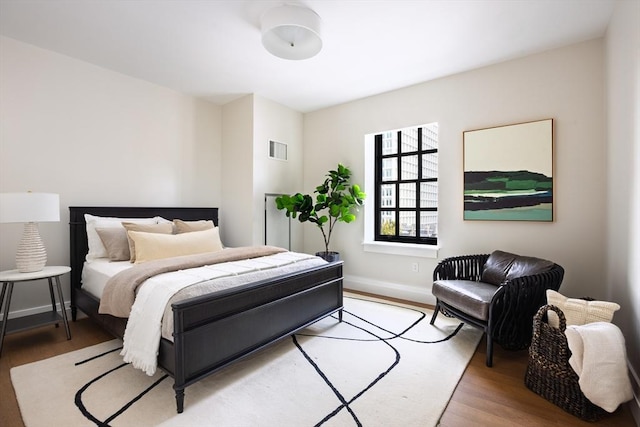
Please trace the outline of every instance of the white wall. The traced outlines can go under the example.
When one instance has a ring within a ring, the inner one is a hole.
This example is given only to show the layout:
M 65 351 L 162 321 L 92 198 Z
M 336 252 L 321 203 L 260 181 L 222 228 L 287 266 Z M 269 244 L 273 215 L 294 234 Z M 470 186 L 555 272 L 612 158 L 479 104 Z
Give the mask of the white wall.
M 297 184 L 302 181 L 302 114 L 279 104 L 256 95 L 248 95 L 223 106 L 223 158 L 222 175 L 224 180 L 223 195 L 224 208 L 221 212 L 221 231 L 224 244 L 228 246 L 243 246 L 264 244 L 265 204 L 264 198 L 266 193 L 279 193 L 294 192 Z M 288 144 L 289 158 L 286 162 L 268 158 L 268 143 L 270 139 Z M 302 248 L 302 233 L 293 234 L 292 245 L 293 250 Z
M 303 180 L 303 114 L 262 97 L 254 95 L 254 148 L 253 157 L 254 165 L 253 169 L 254 177 L 254 199 L 253 204 L 255 208 L 253 222 L 254 237 L 253 242 L 257 244 L 264 244 L 264 194 L 269 193 L 288 194 L 300 191 L 300 187 Z M 268 144 L 271 140 L 287 144 L 288 159 L 284 161 L 268 158 Z M 303 251 L 303 233 L 299 223 L 296 221 L 291 223 L 291 249 L 295 251 Z M 277 211 L 284 217 L 284 211 Z
M 305 189 L 310 192 L 320 182 L 325 172 L 340 161 L 352 168 L 355 182 L 364 183 L 363 139 L 365 134 L 438 121 L 440 134 L 439 159 L 439 240 L 440 244 L 439 259 L 413 258 L 362 252 L 363 218 L 354 224 L 340 224 L 332 243 L 334 250 L 339 250 L 345 260 L 346 286 L 401 297 L 418 294 L 422 300 L 434 302 L 430 294 L 432 271 L 440 258 L 462 254 L 485 253 L 498 249 L 551 259 L 565 267 L 566 275 L 561 290 L 570 295 L 601 298 L 606 296 L 605 275 L 605 247 L 606 207 L 602 199 L 606 189 L 606 163 L 603 55 L 603 40 L 596 40 L 460 74 L 306 114 L 304 131 L 305 149 Z M 463 221 L 462 131 L 547 118 L 555 119 L 554 161 L 555 221 L 551 223 Z M 310 226 L 305 229 L 305 247 L 308 253 L 322 246 L 319 233 Z M 413 273 L 410 265 L 419 262 L 420 272 Z M 365 188 L 372 197 L 373 189 Z
M 640 388 L 640 300 L 640 90 L 640 28 L 637 23 L 640 12 L 640 2 L 618 1 L 606 37 L 607 116 L 608 120 L 607 138 L 608 144 L 608 238 L 607 253 L 608 265 L 606 279 L 608 299 L 618 302 L 622 309 L 614 315 L 614 321 L 624 333 L 634 381 Z M 636 397 L 634 409 L 636 420 L 640 421 L 640 397 L 636 388 Z
M 221 199 L 221 107 L 147 82 L 119 74 L 58 54 L 3 37 L 0 41 L 0 192 L 38 191 L 60 193 L 61 222 L 40 224 L 40 229 L 49 257 L 48 265 L 69 265 L 68 206 L 96 205 L 165 206 L 218 206 Z M 22 230 L 21 224 L 0 224 L 0 270 L 15 269 L 14 255 Z M 21 315 L 20 310 L 49 305 L 47 287 L 36 292 L 33 287 L 16 286 L 10 312 Z M 66 299 L 69 295 L 68 276 L 63 278 Z
M 251 245 L 253 241 L 253 234 L 252 227 L 246 226 L 253 223 L 253 161 L 253 95 L 247 95 L 225 105 L 222 110 L 223 125 L 222 138 L 224 142 L 222 152 L 222 179 L 224 180 L 222 188 L 222 204 L 225 208 L 220 211 L 220 228 L 222 243 L 227 246 L 244 246 Z

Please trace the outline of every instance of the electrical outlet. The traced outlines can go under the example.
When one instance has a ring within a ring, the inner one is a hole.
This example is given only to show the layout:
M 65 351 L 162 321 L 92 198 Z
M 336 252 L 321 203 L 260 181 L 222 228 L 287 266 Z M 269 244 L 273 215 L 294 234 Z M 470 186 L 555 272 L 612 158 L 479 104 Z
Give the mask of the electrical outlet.
M 412 263 L 411 267 L 413 272 L 419 272 L 419 263 L 415 262 L 413 263 Z

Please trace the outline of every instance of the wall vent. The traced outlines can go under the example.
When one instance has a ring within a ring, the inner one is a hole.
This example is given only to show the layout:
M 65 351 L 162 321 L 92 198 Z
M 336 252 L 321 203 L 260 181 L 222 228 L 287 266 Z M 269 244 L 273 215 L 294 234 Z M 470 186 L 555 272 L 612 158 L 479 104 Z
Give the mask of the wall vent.
M 269 141 L 269 157 L 280 160 L 287 160 L 287 144 L 275 141 Z

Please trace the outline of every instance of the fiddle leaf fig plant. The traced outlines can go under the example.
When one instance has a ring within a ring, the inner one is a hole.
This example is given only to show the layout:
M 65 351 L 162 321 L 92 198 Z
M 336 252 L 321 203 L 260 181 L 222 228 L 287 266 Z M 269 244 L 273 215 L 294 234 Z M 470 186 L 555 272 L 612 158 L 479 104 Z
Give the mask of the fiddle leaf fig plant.
M 356 219 L 356 215 L 366 196 L 358 184 L 350 184 L 351 170 L 339 163 L 337 169 L 328 171 L 325 181 L 315 189 L 315 202 L 312 195 L 298 193 L 291 195 L 283 195 L 275 198 L 277 209 L 284 210 L 287 217 L 296 218 L 301 222 L 310 222 L 315 224 L 321 232 L 325 243 L 325 254 L 330 254 L 329 247 L 331 238 L 335 225 L 339 222 L 350 223 Z

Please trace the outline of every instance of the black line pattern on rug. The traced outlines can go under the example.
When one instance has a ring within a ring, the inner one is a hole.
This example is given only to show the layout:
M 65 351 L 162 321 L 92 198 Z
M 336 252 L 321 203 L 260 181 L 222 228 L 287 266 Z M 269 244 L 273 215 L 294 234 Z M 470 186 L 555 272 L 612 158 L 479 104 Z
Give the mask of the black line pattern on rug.
M 400 351 L 388 342 L 398 338 L 421 344 L 434 344 L 443 342 L 455 337 L 464 325 L 464 323 L 460 323 L 452 333 L 441 339 L 434 341 L 424 341 L 412 339 L 402 336 L 426 318 L 426 314 L 423 311 L 408 307 L 355 298 L 351 299 L 371 302 L 398 307 L 419 313 L 419 318 L 403 331 L 399 333 L 395 333 L 369 321 L 345 309 L 344 312 L 369 325 L 379 329 L 392 335 L 391 337 L 383 338 L 368 330 L 343 319 L 343 323 L 360 330 L 374 337 L 374 339 L 365 339 L 328 336 L 320 334 L 303 334 L 299 333 L 291 336 L 294 344 L 314 369 L 336 396 L 341 403 L 338 407 L 328 414 L 319 422 L 313 427 L 318 427 L 324 424 L 333 418 L 341 411 L 345 409 L 349 412 L 357 427 L 362 427 L 362 424 L 353 410 L 350 405 L 363 395 L 388 374 L 400 363 L 401 358 Z M 396 356 L 395 361 L 389 367 L 379 374 L 377 378 L 354 396 L 351 400 L 347 401 L 337 388 L 335 387 L 315 361 L 310 357 L 298 340 L 296 336 L 312 337 L 348 341 L 368 342 L 375 341 L 379 341 L 390 347 L 394 352 Z M 331 317 L 337 320 L 337 316 L 333 315 Z
M 107 424 L 125 411 L 131 406 L 159 384 L 164 380 L 170 376 L 167 374 L 162 375 L 157 381 L 152 384 L 146 389 L 135 397 L 118 411 L 117 411 L 110 417 L 104 422 Z
M 368 334 L 372 335 L 392 349 L 395 354 L 395 360 L 388 368 L 379 374 L 377 378 L 370 383 L 362 390 L 355 395 L 352 399 L 347 402 L 334 385 L 330 381 L 320 368 L 305 351 L 299 343 L 295 335 L 292 336 L 293 341 L 296 346 L 302 353 L 306 360 L 313 366 L 316 371 L 323 379 L 342 403 L 315 426 L 320 426 L 335 416 L 344 408 L 348 410 L 358 427 L 362 426 L 356 415 L 349 406 L 370 389 L 390 372 L 400 361 L 401 357 L 399 351 L 385 340 L 380 337 L 377 337 L 374 333 L 344 320 L 343 322 Z
M 103 427 L 109 427 L 109 423 L 123 413 L 130 407 L 169 376 L 168 374 L 163 375 L 156 381 L 128 402 L 121 408 L 104 421 L 101 421 L 88 411 L 82 401 L 82 395 L 90 386 L 108 375 L 128 365 L 128 363 L 123 363 L 107 371 L 90 381 L 78 390 L 75 395 L 74 402 L 82 414 L 88 419 L 98 426 Z M 78 366 L 122 349 L 122 347 L 120 347 L 107 351 L 82 361 L 76 363 L 73 365 Z
M 75 363 L 74 366 L 78 366 L 91 361 L 99 358 L 114 352 L 120 350 L 124 347 L 121 346 L 116 348 L 91 357 L 89 358 Z
M 366 319 L 345 310 L 345 311 L 353 316 L 358 319 L 370 325 L 380 329 L 392 335 L 391 337 L 385 338 L 379 338 L 382 340 L 392 340 L 398 338 L 412 342 L 424 344 L 434 344 L 443 342 L 448 340 L 455 336 L 464 325 L 464 323 L 460 323 L 454 331 L 454 332 L 447 336 L 441 339 L 433 341 L 429 341 L 419 340 L 414 339 L 405 337 L 403 335 L 422 321 L 427 316 L 423 312 L 420 319 L 415 322 L 409 327 L 403 331 L 399 333 L 394 333 L 378 325 L 374 324 Z M 367 340 L 361 339 L 361 341 L 371 341 Z

